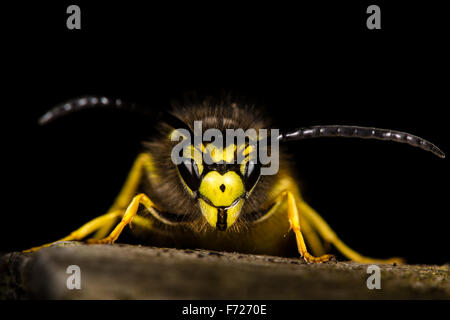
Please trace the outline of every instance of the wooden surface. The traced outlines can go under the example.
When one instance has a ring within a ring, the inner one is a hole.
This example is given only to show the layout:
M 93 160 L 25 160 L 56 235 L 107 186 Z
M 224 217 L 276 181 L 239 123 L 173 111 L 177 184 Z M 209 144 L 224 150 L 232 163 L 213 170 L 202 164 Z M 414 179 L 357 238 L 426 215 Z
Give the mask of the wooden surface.
M 366 282 L 369 276 L 366 265 L 349 262 L 332 262 L 321 264 L 307 264 L 302 260 L 265 256 L 247 255 L 236 253 L 226 253 L 202 250 L 183 250 L 125 245 L 88 245 L 77 243 L 64 243 L 59 245 L 43 249 L 35 253 L 21 253 L 15 252 L 4 255 L 0 258 L 0 297 L 4 299 L 157 299 L 450 299 L 449 266 L 430 266 L 408 265 L 401 266 L 381 265 L 381 289 L 368 290 Z M 80 279 L 81 289 L 68 290 L 66 283 L 69 276 L 66 272 L 69 265 L 76 265 L 80 267 Z

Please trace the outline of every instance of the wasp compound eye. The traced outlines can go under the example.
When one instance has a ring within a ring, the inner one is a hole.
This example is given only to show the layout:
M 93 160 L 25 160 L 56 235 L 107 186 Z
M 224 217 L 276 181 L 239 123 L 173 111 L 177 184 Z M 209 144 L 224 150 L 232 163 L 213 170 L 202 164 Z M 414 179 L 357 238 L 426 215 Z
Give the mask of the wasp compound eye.
M 258 180 L 260 176 L 261 172 L 261 165 L 251 160 L 247 163 L 245 172 L 244 177 L 245 185 L 247 193 L 248 192 L 254 187 Z
M 199 187 L 201 174 L 200 175 L 199 169 L 196 163 L 193 159 L 185 158 L 184 158 L 182 162 L 177 166 L 179 172 L 184 182 L 189 188 L 192 192 L 196 192 L 197 191 Z

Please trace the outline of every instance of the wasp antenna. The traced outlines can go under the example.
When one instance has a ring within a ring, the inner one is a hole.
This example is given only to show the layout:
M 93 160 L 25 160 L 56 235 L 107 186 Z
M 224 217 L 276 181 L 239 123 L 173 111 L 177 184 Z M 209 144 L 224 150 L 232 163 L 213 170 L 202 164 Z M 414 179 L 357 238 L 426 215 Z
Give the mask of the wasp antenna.
M 82 110 L 87 109 L 99 108 L 124 109 L 132 111 L 140 111 L 141 114 L 145 112 L 142 110 L 138 110 L 137 106 L 133 104 L 124 103 L 123 100 L 116 98 L 110 98 L 102 96 L 84 96 L 74 99 L 70 100 L 58 105 L 44 114 L 38 121 L 40 125 L 44 125 L 68 114 Z
M 136 112 L 142 115 L 150 117 L 155 121 L 161 120 L 176 129 L 181 128 L 188 129 L 191 133 L 191 129 L 180 119 L 167 111 L 155 111 L 147 108 L 143 108 L 133 103 L 128 103 L 118 98 L 110 98 L 103 96 L 85 96 L 70 100 L 58 105 L 47 112 L 39 118 L 38 123 L 41 125 L 45 125 L 55 120 L 71 113 L 86 109 L 103 108 L 129 110 L 127 111 Z
M 307 139 L 311 138 L 328 137 L 364 138 L 365 139 L 374 139 L 404 143 L 417 147 L 430 152 L 441 158 L 445 158 L 444 152 L 431 142 L 417 136 L 407 133 L 393 130 L 368 127 L 337 125 L 327 125 L 325 126 L 315 126 L 299 128 L 292 131 L 287 131 L 280 134 L 278 138 L 281 141 L 290 141 Z

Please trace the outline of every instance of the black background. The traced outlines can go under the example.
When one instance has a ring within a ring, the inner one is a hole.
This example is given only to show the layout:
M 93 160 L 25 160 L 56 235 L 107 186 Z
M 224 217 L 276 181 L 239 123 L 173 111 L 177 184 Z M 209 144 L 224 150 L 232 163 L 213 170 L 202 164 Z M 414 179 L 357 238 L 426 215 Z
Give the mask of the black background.
M 448 33 L 445 27 L 445 10 L 432 2 L 415 3 L 408 1 L 389 3 L 379 1 L 355 4 L 317 1 L 306 4 L 225 2 L 146 5 L 128 2 L 114 5 L 106 2 L 63 1 L 52 4 L 22 4 L 3 10 L 4 34 L 2 38 L 2 133 L 3 203 L 0 245 L 2 251 L 18 250 L 58 239 L 90 219 L 105 212 L 118 192 L 140 147 L 140 140 L 152 134 L 152 125 L 135 116 L 115 111 L 87 111 L 68 117 L 46 127 L 38 127 L 36 120 L 48 109 L 64 100 L 86 94 L 97 94 L 119 97 L 144 104 L 150 108 L 168 108 L 172 99 L 182 99 L 184 94 L 194 91 L 201 95 L 217 96 L 230 92 L 248 102 L 263 106 L 280 126 L 291 127 L 325 124 L 349 124 L 381 127 L 407 131 L 430 140 L 448 153 L 450 149 L 447 130 L 448 87 Z M 448 160 L 405 145 L 376 141 L 340 139 L 323 139 L 293 143 L 290 148 L 295 155 L 305 198 L 329 223 L 346 243 L 367 255 L 377 257 L 404 256 L 411 263 L 444 263 L 450 261 L 448 250 Z M 366 30 L 367 5 L 379 4 L 382 12 L 382 30 Z M 77 3 L 81 8 L 82 30 L 66 30 L 66 7 Z

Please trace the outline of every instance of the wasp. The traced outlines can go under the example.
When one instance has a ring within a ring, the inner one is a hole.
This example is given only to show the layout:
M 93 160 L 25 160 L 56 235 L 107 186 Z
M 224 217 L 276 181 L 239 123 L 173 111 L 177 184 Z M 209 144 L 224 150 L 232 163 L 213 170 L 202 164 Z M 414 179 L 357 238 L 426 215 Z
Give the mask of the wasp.
M 174 105 L 170 111 L 153 111 L 116 99 L 104 97 L 88 96 L 67 101 L 53 108 L 40 118 L 40 123 L 45 124 L 70 113 L 90 108 L 103 108 L 124 109 L 139 113 L 157 122 L 157 134 L 144 143 L 143 151 L 137 157 L 122 189 L 110 209 L 104 214 L 88 222 L 59 241 L 81 241 L 87 239 L 87 243 L 102 244 L 112 244 L 118 239 L 125 227 L 130 224 L 133 235 L 154 245 L 218 250 L 271 255 L 283 255 L 289 243 L 293 242 L 300 256 L 309 263 L 327 262 L 334 256 L 326 253 L 325 244 L 331 244 L 348 259 L 362 263 L 401 263 L 400 257 L 381 260 L 363 256 L 346 245 L 319 214 L 303 200 L 295 172 L 295 165 L 290 159 L 287 144 L 300 140 L 324 137 L 338 137 L 376 139 L 405 143 L 422 149 L 444 158 L 444 153 L 432 143 L 408 133 L 386 129 L 341 125 L 324 125 L 290 129 L 282 128 L 272 140 L 280 144 L 278 152 L 279 170 L 274 174 L 263 176 L 262 172 L 266 165 L 255 161 L 248 139 L 241 143 L 233 141 L 222 147 L 213 146 L 211 141 L 192 142 L 179 132 L 193 133 L 195 121 L 201 121 L 204 130 L 213 129 L 223 133 L 227 130 L 240 128 L 244 130 L 271 128 L 270 118 L 254 106 L 242 105 L 232 101 L 189 103 L 182 105 Z M 171 138 L 177 133 L 188 141 L 180 154 L 181 160 L 175 163 L 171 157 L 174 148 L 178 143 Z M 50 244 L 25 250 L 35 251 Z M 256 136 L 257 143 L 268 137 Z M 244 160 L 238 163 L 234 160 L 239 156 Z

